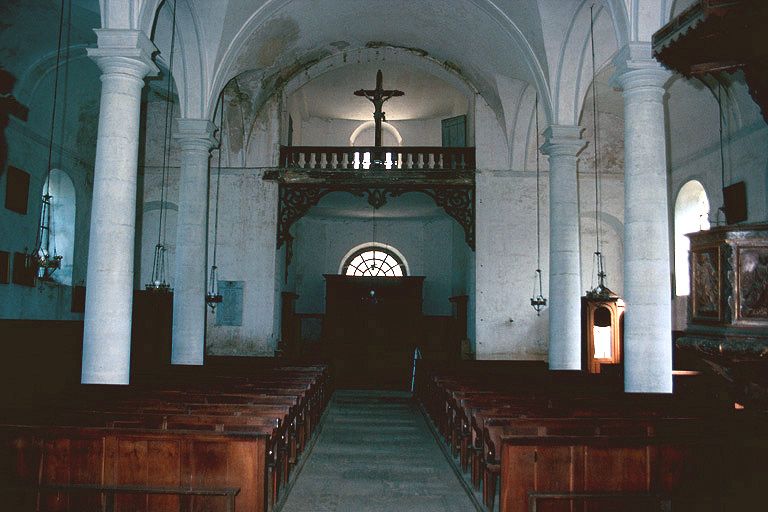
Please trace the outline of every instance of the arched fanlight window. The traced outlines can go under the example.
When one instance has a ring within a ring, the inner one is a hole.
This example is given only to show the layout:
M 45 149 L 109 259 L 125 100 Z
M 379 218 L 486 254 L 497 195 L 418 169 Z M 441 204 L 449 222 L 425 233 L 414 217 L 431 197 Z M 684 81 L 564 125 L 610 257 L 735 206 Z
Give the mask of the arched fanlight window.
M 60 267 L 51 275 L 51 279 L 55 282 L 66 285 L 72 285 L 72 278 L 75 234 L 76 206 L 76 196 L 73 182 L 67 173 L 58 169 L 52 169 L 46 182 L 43 186 L 43 195 L 50 194 L 50 225 L 52 244 L 54 244 L 57 255 L 62 256 Z
M 710 205 L 705 189 L 699 181 L 691 180 L 684 184 L 679 191 L 675 204 L 674 216 L 675 236 L 675 289 L 676 295 L 688 295 L 690 291 L 689 262 L 688 254 L 690 247 L 690 241 L 685 234 L 710 228 L 709 216 Z
M 342 268 L 342 274 L 349 276 L 388 277 L 402 277 L 407 275 L 406 267 L 403 261 L 395 252 L 379 246 L 373 245 L 368 245 L 352 253 L 346 260 Z

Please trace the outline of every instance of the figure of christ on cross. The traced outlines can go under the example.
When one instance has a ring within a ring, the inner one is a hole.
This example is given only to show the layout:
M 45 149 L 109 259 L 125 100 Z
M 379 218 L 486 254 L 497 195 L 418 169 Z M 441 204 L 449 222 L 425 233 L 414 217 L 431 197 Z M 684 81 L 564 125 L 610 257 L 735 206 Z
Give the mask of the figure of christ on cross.
M 405 93 L 399 90 L 384 90 L 382 83 L 382 71 L 378 69 L 376 80 L 376 88 L 372 90 L 361 89 L 354 92 L 355 95 L 364 97 L 372 102 L 375 108 L 374 114 L 375 126 L 375 140 L 374 145 L 377 149 L 382 146 L 382 122 L 385 121 L 385 115 L 382 109 L 383 103 L 393 97 L 403 96 Z M 384 164 L 384 156 L 382 152 L 375 152 L 372 156 L 372 166 L 375 168 L 381 168 Z

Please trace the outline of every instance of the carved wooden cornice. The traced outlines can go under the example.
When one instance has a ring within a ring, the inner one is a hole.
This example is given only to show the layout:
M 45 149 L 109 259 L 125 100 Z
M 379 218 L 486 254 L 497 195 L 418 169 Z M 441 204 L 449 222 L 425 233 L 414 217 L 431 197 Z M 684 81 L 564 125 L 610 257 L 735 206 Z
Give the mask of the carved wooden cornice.
M 653 56 L 667 67 L 687 77 L 716 76 L 721 73 L 730 73 L 740 69 L 744 71 L 751 96 L 760 107 L 764 119 L 768 122 L 768 47 L 766 41 L 765 28 L 768 23 L 768 3 L 763 0 L 700 0 L 653 34 Z
M 290 263 L 292 238 L 290 228 L 328 193 L 340 191 L 347 192 L 357 197 L 365 197 L 368 203 L 377 209 L 387 203 L 387 197 L 397 197 L 407 192 L 417 191 L 428 195 L 450 216 L 461 225 L 465 233 L 465 241 L 474 252 L 475 246 L 475 179 L 472 171 L 363 171 L 336 171 L 288 170 L 284 169 L 265 172 L 264 180 L 278 181 L 279 187 L 277 246 L 278 250 L 284 243 L 288 245 L 287 257 Z

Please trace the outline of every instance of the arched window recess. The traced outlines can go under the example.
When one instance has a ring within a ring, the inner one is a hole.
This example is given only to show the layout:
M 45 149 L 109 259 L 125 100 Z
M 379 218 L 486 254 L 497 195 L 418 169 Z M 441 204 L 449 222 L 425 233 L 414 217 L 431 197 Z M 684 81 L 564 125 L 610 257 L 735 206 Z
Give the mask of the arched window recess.
M 354 249 L 345 256 L 340 270 L 340 274 L 348 276 L 371 277 L 402 277 L 407 276 L 407 268 L 401 254 L 392 248 L 383 244 L 373 243 L 369 243 L 361 247 Z

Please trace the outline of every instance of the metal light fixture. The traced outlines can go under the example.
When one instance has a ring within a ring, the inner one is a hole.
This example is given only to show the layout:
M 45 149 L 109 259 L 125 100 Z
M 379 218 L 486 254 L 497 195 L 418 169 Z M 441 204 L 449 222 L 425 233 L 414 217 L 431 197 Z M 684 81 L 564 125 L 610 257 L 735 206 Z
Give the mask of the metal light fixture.
M 62 256 L 56 254 L 56 250 L 53 213 L 53 197 L 50 193 L 50 181 L 53 143 L 58 89 L 58 80 L 62 42 L 62 38 L 64 14 L 64 0 L 61 0 L 60 14 L 54 82 L 50 134 L 45 185 L 45 193 L 42 198 L 40 221 L 37 231 L 34 249 L 26 255 L 26 267 L 31 270 L 36 269 L 38 279 L 42 281 L 52 281 L 52 274 L 61 267 Z
M 206 304 L 210 307 L 212 312 L 215 311 L 215 306 L 223 301 L 222 295 L 218 294 L 218 278 L 216 261 L 217 251 L 218 218 L 219 204 L 220 179 L 221 173 L 221 160 L 223 148 L 223 115 L 224 103 L 223 99 L 224 91 L 223 88 L 220 95 L 219 118 L 219 140 L 217 170 L 217 183 L 215 203 L 213 257 L 212 264 L 210 269 L 208 287 L 206 293 Z
M 535 103 L 536 144 L 536 203 L 537 211 L 536 215 L 537 219 L 537 268 L 535 272 L 533 291 L 530 303 L 537 313 L 540 317 L 540 312 L 547 304 L 547 300 L 543 295 L 542 274 L 540 261 L 541 257 L 540 210 L 540 163 L 538 143 L 539 133 L 538 98 L 537 92 Z
M 173 2 L 171 40 L 168 67 L 168 81 L 166 95 L 165 128 L 163 144 L 162 177 L 161 184 L 160 213 L 158 233 L 158 240 L 154 252 L 152 276 L 150 282 L 145 285 L 146 290 L 159 293 L 165 293 L 174 291 L 166 280 L 165 252 L 166 253 L 165 239 L 167 220 L 167 198 L 168 188 L 166 182 L 166 176 L 168 172 L 168 165 L 170 158 L 170 144 L 173 102 L 172 93 L 172 73 L 175 44 L 176 16 L 176 2 Z
M 603 255 L 601 251 L 601 234 L 599 221 L 601 188 L 599 168 L 599 136 L 597 102 L 596 66 L 595 59 L 594 34 L 594 24 L 592 12 L 594 5 L 590 9 L 591 18 L 590 23 L 590 32 L 592 63 L 593 121 L 595 189 L 595 219 L 596 241 L 596 249 L 593 255 L 593 275 L 597 277 L 597 282 L 594 287 L 586 292 L 586 297 L 591 298 L 616 298 L 617 296 L 607 288 L 605 282 L 607 275 L 605 271 Z

